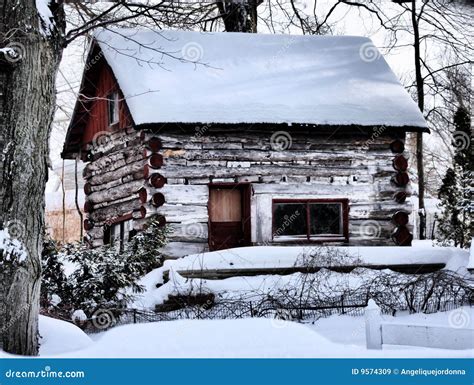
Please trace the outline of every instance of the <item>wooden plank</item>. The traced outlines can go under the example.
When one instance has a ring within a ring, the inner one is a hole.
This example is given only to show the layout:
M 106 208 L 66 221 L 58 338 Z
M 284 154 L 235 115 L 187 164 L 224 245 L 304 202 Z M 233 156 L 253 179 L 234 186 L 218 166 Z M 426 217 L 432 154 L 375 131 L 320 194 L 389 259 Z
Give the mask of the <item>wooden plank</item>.
M 165 195 L 166 200 L 168 204 L 177 204 L 200 205 L 207 205 L 208 200 L 209 196 L 209 190 L 208 186 L 200 185 L 181 185 L 167 183 L 160 191 Z
M 296 273 L 317 273 L 322 267 L 315 266 L 310 268 L 306 267 L 265 268 L 231 269 L 201 269 L 197 268 L 193 270 L 177 270 L 177 273 L 186 278 L 218 280 L 232 277 L 241 276 L 276 275 L 288 275 Z M 368 268 L 376 270 L 381 270 L 388 269 L 409 274 L 422 274 L 437 271 L 445 267 L 445 264 L 432 264 L 428 263 L 422 265 L 418 264 L 410 265 L 394 265 L 389 263 L 385 265 L 363 265 L 356 266 L 362 268 Z M 340 266 L 336 267 L 328 267 L 329 270 L 348 273 L 354 270 L 355 266 Z
M 194 221 L 199 222 L 208 222 L 208 210 L 207 206 L 187 205 L 175 205 L 165 204 L 156 211 L 161 215 L 165 216 L 168 223 L 175 222 L 181 223 L 182 222 L 190 222 Z

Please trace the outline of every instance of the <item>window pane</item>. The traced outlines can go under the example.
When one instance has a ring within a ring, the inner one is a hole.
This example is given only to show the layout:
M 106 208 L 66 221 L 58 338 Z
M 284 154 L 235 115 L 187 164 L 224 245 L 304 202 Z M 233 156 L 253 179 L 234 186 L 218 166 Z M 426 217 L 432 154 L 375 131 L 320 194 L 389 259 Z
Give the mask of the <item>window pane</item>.
M 132 221 L 130 220 L 128 220 L 124 222 L 124 241 L 126 242 L 130 241 L 131 238 L 130 233 L 133 227 L 132 225 Z
M 306 205 L 299 203 L 279 203 L 274 205 L 274 237 L 286 235 L 294 235 L 292 236 L 303 235 L 306 237 L 307 232 L 306 215 Z
M 119 118 L 119 99 L 118 92 L 117 94 L 116 92 L 109 95 L 108 100 L 109 120 L 109 124 L 113 124 L 118 122 Z
M 116 223 L 111 226 L 111 245 L 115 245 L 119 243 L 121 238 L 120 235 L 120 223 Z
M 319 203 L 310 203 L 310 220 L 311 222 L 310 235 L 342 235 L 342 205 L 338 203 L 331 204 Z

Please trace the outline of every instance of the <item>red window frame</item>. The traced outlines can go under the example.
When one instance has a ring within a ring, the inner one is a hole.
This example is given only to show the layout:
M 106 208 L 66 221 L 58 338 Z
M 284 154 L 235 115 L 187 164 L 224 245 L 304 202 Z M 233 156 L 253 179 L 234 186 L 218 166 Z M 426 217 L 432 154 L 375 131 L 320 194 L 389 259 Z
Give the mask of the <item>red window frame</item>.
M 341 199 L 337 199 L 272 199 L 272 240 L 279 242 L 292 243 L 298 243 L 303 241 L 306 243 L 340 242 L 349 243 L 349 199 L 345 198 Z M 288 204 L 301 203 L 306 204 L 306 218 L 307 228 L 306 239 L 300 239 L 295 237 L 295 239 L 281 240 L 275 239 L 275 234 L 277 230 L 275 224 L 275 204 Z M 312 203 L 339 203 L 342 207 L 342 235 L 337 237 L 323 237 L 319 238 L 310 235 L 310 215 L 309 204 Z

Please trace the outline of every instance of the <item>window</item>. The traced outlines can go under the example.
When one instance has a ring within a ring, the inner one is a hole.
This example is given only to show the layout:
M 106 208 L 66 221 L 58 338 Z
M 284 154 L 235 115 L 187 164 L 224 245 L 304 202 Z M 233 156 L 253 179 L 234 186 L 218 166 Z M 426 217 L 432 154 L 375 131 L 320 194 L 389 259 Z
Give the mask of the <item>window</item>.
M 110 94 L 109 95 L 107 99 L 108 101 L 108 120 L 109 126 L 112 125 L 117 124 L 119 121 L 119 96 L 118 92 L 114 92 Z
M 133 236 L 135 234 L 135 230 L 133 230 L 132 221 L 130 220 L 124 220 L 126 221 L 117 222 L 106 226 L 104 230 L 104 245 L 116 246 L 121 251 L 123 251 L 125 243 L 127 243 Z
M 296 241 L 300 240 L 311 241 L 348 241 L 348 199 L 337 200 L 333 199 L 323 200 L 273 200 L 273 239 L 277 241 Z

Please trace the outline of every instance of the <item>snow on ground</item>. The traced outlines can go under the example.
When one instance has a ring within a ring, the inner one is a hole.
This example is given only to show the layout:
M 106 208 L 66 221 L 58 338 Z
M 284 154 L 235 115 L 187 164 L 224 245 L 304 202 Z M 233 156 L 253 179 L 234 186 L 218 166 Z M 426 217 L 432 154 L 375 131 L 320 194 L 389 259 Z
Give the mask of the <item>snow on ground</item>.
M 298 358 L 356 358 L 371 357 L 376 358 L 411 357 L 432 358 L 473 357 L 474 350 L 453 350 L 387 345 L 380 351 L 366 349 L 364 317 L 332 316 L 317 321 L 313 324 L 300 324 L 287 321 L 257 318 L 230 320 L 187 320 L 129 325 L 116 327 L 104 333 L 97 340 L 92 341 L 79 329 L 73 325 L 41 317 L 40 328 L 43 336 L 42 340 L 41 357 L 70 358 Z M 449 324 L 450 312 L 430 315 L 408 315 L 401 317 L 384 317 L 386 322 L 402 321 L 409 323 L 438 324 Z M 472 308 L 464 308 L 472 321 L 474 314 Z M 0 357 L 10 357 L 5 354 L 0 352 Z
M 188 295 L 209 292 L 218 295 L 220 300 L 230 300 L 234 299 L 247 300 L 257 299 L 270 294 L 281 292 L 286 289 L 293 289 L 299 287 L 307 276 L 309 283 L 319 278 L 322 283 L 319 289 L 327 293 L 331 293 L 335 296 L 342 294 L 343 289 L 347 290 L 350 288 L 355 290 L 371 277 L 374 278 L 379 272 L 375 270 L 365 269 L 357 269 L 352 273 L 339 273 L 323 269 L 313 274 L 296 273 L 288 275 L 262 275 L 243 277 L 232 277 L 220 280 L 200 279 L 186 279 L 174 271 L 170 272 L 170 281 L 156 289 L 156 274 L 149 274 L 138 282 L 145 287 L 144 293 L 137 294 L 130 308 L 151 308 L 166 301 L 170 295 L 184 294 Z M 397 274 L 387 270 L 383 272 Z
M 235 277 L 219 280 L 184 279 L 178 272 L 187 270 L 242 269 L 249 268 L 288 267 L 298 266 L 308 254 L 316 250 L 323 253 L 329 250 L 338 250 L 342 256 L 346 253 L 349 257 L 343 259 L 345 265 L 360 264 L 367 265 L 425 263 L 445 263 L 446 268 L 464 275 L 469 274 L 466 269 L 470 253 L 459 248 L 433 247 L 431 241 L 418 241 L 411 247 L 337 247 L 325 248 L 303 247 L 246 247 L 193 255 L 175 260 L 166 261 L 163 267 L 154 270 L 137 282 L 145 288 L 144 293 L 137 295 L 130 307 L 141 308 L 151 308 L 155 305 L 163 303 L 171 294 L 190 293 L 193 289 L 218 293 L 226 298 L 235 298 L 248 297 L 252 294 L 262 294 L 294 286 L 301 278 L 301 272 L 285 276 L 277 275 L 262 275 L 246 277 Z M 337 287 L 358 288 L 364 279 L 375 278 L 379 271 L 366 268 L 359 268 L 350 273 L 327 272 L 324 268 L 316 275 L 325 275 L 327 290 L 333 290 Z M 163 282 L 163 274 L 166 270 L 170 272 L 170 281 L 158 288 L 155 284 Z M 323 256 L 321 266 L 328 262 Z M 385 273 L 398 274 L 385 269 Z
M 355 357 L 448 357 L 474 357 L 474 350 L 454 350 L 385 345 L 382 351 L 367 350 L 365 346 L 365 322 L 363 317 L 333 315 L 316 321 L 312 324 L 300 324 L 286 321 L 267 319 L 207 320 L 185 320 L 120 326 L 90 338 L 72 324 L 40 316 L 41 352 L 42 357 L 171 357 L 175 358 L 194 357 Z M 281 264 L 295 263 L 298 249 L 289 247 L 281 254 L 281 248 L 255 248 L 256 254 L 241 249 L 217 253 L 210 259 L 199 259 L 202 255 L 167 262 L 165 267 L 153 271 L 140 281 L 148 290 L 134 305 L 152 306 L 159 299 L 163 299 L 172 287 L 164 285 L 157 289 L 155 285 L 162 277 L 164 269 L 170 269 L 170 283 L 175 287 L 186 287 L 188 281 L 204 285 L 211 291 L 226 292 L 228 296 L 250 293 L 260 293 L 287 287 L 299 279 L 300 273 L 283 276 L 273 275 L 246 277 L 236 277 L 220 280 L 186 280 L 175 272 L 175 266 L 187 266 L 199 261 L 216 266 L 229 265 L 229 258 L 236 263 L 251 265 L 271 263 L 271 255 Z M 414 248 L 352 248 L 362 260 L 376 263 L 383 257 L 410 260 L 443 260 L 449 269 L 465 273 L 470 253 L 461 249 L 432 247 L 428 242 L 418 242 Z M 384 322 L 458 327 L 461 321 L 462 327 L 474 330 L 474 308 L 465 307 L 454 311 L 431 314 L 400 314 L 395 317 L 383 316 Z M 326 285 L 333 289 L 339 287 L 341 280 L 350 276 L 348 283 L 355 286 L 362 275 L 379 273 L 375 270 L 359 267 L 359 274 L 347 274 L 331 272 Z M 275 249 L 275 254 L 265 253 L 270 249 Z M 0 357 L 9 357 L 4 353 L 0 353 Z M 400 252 L 395 255 L 394 249 Z
M 474 238 L 472 238 L 470 251 L 469 258 L 469 262 L 467 266 L 467 269 L 474 270 Z
M 329 247 L 309 246 L 262 246 L 244 247 L 224 250 L 191 255 L 175 260 L 165 261 L 165 267 L 172 266 L 174 270 L 195 270 L 232 269 L 239 270 L 247 268 L 257 269 L 262 268 L 283 268 L 301 265 L 304 257 L 316 253 L 321 254 L 323 260 L 329 252 L 349 256 L 344 262 L 350 266 L 350 258 L 353 258 L 355 264 L 372 265 L 394 265 L 436 263 L 447 263 L 452 257 L 464 254 L 468 252 L 457 248 L 443 247 L 434 247 L 425 242 L 420 242 L 411 247 L 392 247 L 388 246 L 352 247 L 341 247 L 333 246 Z
M 345 344 L 351 344 L 365 346 L 365 321 L 364 317 L 356 317 L 348 315 L 334 315 L 317 320 L 314 324 L 307 324 L 310 328 L 336 343 Z M 411 314 L 406 312 L 399 314 L 395 317 L 387 315 L 381 315 L 382 319 L 384 323 L 425 325 L 438 326 L 448 326 L 452 327 L 455 322 L 454 318 L 459 315 L 464 316 L 462 327 L 473 329 L 473 339 L 474 337 L 474 308 L 468 307 L 462 307 L 451 311 L 428 314 L 421 313 Z M 403 349 L 399 346 L 384 346 L 384 349 Z
M 40 341 L 40 355 L 54 355 L 86 348 L 92 344 L 92 340 L 79 328 L 71 323 L 40 315 L 39 319 Z

